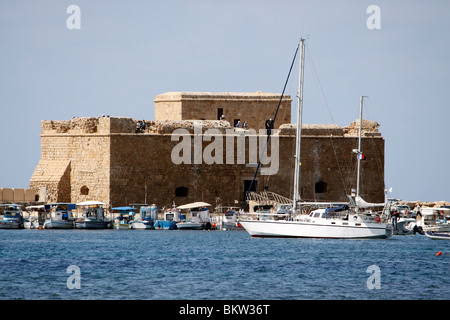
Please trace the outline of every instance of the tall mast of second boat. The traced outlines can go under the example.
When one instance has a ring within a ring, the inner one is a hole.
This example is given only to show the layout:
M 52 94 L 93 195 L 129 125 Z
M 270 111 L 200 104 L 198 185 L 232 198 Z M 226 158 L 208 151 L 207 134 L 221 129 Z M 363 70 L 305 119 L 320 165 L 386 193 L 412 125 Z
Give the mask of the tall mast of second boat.
M 301 139 L 302 117 L 303 89 L 304 67 L 304 59 L 305 45 L 304 43 L 305 39 L 301 38 L 299 44 L 299 48 L 301 48 L 300 63 L 299 86 L 298 84 L 297 102 L 298 106 L 297 115 L 297 121 L 296 144 L 296 152 L 294 160 L 295 161 L 294 172 L 294 182 L 293 203 L 293 208 L 295 213 L 298 203 L 300 200 L 300 180 L 301 162 L 300 158 L 301 146 Z

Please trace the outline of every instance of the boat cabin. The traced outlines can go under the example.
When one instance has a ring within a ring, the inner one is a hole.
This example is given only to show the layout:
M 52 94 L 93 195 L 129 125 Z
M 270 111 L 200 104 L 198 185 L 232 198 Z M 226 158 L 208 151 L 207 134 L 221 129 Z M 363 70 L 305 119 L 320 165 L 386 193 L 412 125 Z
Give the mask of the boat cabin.
M 51 204 L 46 204 L 45 203 L 44 208 L 53 220 L 58 221 L 58 220 L 65 221 L 72 221 L 74 220 L 74 216 L 72 210 L 76 210 L 76 205 L 73 203 L 53 203 Z
M 118 216 L 117 219 L 122 222 L 123 221 L 129 221 L 134 219 L 135 212 L 135 208 L 133 207 L 126 206 L 122 207 L 116 207 L 111 209 L 114 211 L 118 211 Z M 117 212 L 115 213 L 116 215 L 117 213 Z
M 418 213 L 417 217 L 421 217 L 419 220 L 419 225 L 423 227 L 430 227 L 448 224 L 448 223 L 450 216 L 450 208 L 434 208 L 422 207 L 420 211 L 420 216 Z
M 4 218 L 18 218 L 22 216 L 22 205 L 14 204 L 3 204 L 5 205 L 0 205 L 0 206 L 4 207 L 3 212 L 2 214 Z
M 158 218 L 158 207 L 155 205 L 151 205 L 153 206 L 144 206 L 140 208 L 139 212 L 139 216 L 141 220 L 146 221 L 156 221 Z
M 2 221 L 5 222 L 22 222 L 23 220 L 23 216 L 22 205 L 14 204 L 3 204 L 5 205 L 0 205 L 2 207 L 4 207 L 3 212 L 3 216 Z

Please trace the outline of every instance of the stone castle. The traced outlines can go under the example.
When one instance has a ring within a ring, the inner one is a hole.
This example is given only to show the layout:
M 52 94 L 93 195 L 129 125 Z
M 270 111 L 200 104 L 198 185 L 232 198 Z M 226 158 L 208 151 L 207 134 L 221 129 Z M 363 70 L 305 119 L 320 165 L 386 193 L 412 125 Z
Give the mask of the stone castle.
M 254 191 L 271 191 L 292 199 L 293 187 L 293 156 L 295 152 L 295 125 L 291 124 L 291 98 L 280 94 L 262 93 L 219 93 L 171 92 L 155 96 L 155 121 L 146 121 L 146 128 L 136 127 L 142 120 L 104 116 L 88 118 L 75 118 L 64 121 L 43 120 L 41 124 L 41 158 L 30 180 L 30 188 L 34 190 L 40 202 L 79 202 L 87 200 L 102 201 L 113 207 L 134 204 L 155 204 L 159 207 L 170 207 L 196 201 L 204 201 L 214 205 L 233 206 L 242 205 L 245 193 L 255 173 L 255 166 L 267 136 L 263 130 L 267 119 L 272 119 L 279 102 L 280 107 L 274 126 L 272 139 L 276 144 L 269 143 L 266 152 L 273 163 L 263 163 L 253 186 Z M 301 196 L 303 200 L 332 201 L 347 201 L 347 196 L 356 186 L 356 173 L 357 159 L 352 150 L 357 148 L 359 119 L 345 128 L 334 125 L 302 125 L 301 176 Z M 384 140 L 378 130 L 377 122 L 364 120 L 362 124 L 362 149 L 366 159 L 362 163 L 360 194 L 367 202 L 384 202 Z M 264 173 L 274 163 L 277 169 L 270 174 Z M 239 123 L 248 122 L 248 129 L 235 127 Z

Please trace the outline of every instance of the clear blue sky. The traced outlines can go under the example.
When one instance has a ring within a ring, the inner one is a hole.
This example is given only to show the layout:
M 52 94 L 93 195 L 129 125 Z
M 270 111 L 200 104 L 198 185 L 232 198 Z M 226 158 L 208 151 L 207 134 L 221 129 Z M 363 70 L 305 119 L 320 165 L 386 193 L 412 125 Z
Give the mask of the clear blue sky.
M 308 34 L 304 102 L 304 123 L 333 123 L 344 126 L 358 118 L 360 95 L 368 96 L 364 118 L 377 121 L 386 142 L 385 158 L 386 162 L 385 175 L 386 187 L 394 190 L 390 196 L 410 200 L 437 201 L 450 199 L 448 158 L 450 111 L 447 93 L 449 82 L 450 1 L 378 1 L 350 0 L 346 1 L 256 0 L 184 1 L 40 0 L 0 0 L 0 187 L 26 188 L 40 157 L 40 120 L 67 120 L 75 116 L 85 117 L 107 115 L 132 117 L 138 119 L 154 119 L 154 96 L 169 91 L 256 92 L 281 92 L 299 37 Z M 66 25 L 68 6 L 73 4 L 80 6 L 81 30 L 69 30 Z M 365 12 L 370 5 L 377 5 L 381 10 L 380 29 L 369 30 L 365 21 L 372 15 Z M 288 94 L 295 98 L 296 82 L 288 86 Z

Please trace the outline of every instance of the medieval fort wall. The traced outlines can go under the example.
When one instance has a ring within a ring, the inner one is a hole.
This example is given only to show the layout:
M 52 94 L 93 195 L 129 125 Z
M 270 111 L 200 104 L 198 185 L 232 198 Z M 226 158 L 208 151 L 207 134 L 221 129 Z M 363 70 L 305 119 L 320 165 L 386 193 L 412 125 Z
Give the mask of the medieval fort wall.
M 222 115 L 233 127 L 239 120 L 241 124 L 247 121 L 249 128 L 264 128 L 265 121 L 273 117 L 276 109 L 279 103 L 280 106 L 274 126 L 276 129 L 282 124 L 291 123 L 291 104 L 292 100 L 289 95 L 282 98 L 280 94 L 260 92 L 252 93 L 221 93 L 199 92 L 169 92 L 163 94 L 157 95 L 154 100 L 155 104 L 155 120 L 219 120 Z
M 101 117 L 97 118 L 75 118 L 65 121 L 42 121 L 41 144 L 41 159 L 30 181 L 30 185 L 44 202 L 98 200 L 116 206 L 138 203 L 155 203 L 160 207 L 197 201 L 204 201 L 214 204 L 233 205 L 242 203 L 246 189 L 255 171 L 248 153 L 258 139 L 257 131 L 251 131 L 235 128 L 227 121 L 206 120 L 202 121 L 170 120 L 148 121 L 144 132 L 136 133 L 136 119 Z M 321 200 L 346 201 L 351 189 L 356 187 L 356 156 L 351 151 L 357 147 L 357 129 L 359 124 L 357 120 L 347 127 L 340 127 L 333 125 L 304 125 L 302 129 L 302 171 L 301 194 L 304 200 Z M 384 140 L 378 132 L 378 123 L 364 120 L 362 148 L 367 159 L 362 162 L 362 174 L 361 195 L 368 202 L 382 202 L 384 198 Z M 184 129 L 184 134 L 193 142 L 200 137 L 202 153 L 215 139 L 207 139 L 207 130 L 214 129 L 223 134 L 223 150 L 227 149 L 227 141 L 234 140 L 234 152 L 231 163 L 227 163 L 224 153 L 222 164 L 192 163 L 175 164 L 170 156 L 181 140 L 173 140 L 173 132 L 177 129 Z M 291 198 L 293 182 L 293 157 L 295 145 L 295 125 L 285 124 L 280 126 L 274 137 L 279 140 L 278 172 L 273 175 L 258 175 L 255 189 L 261 191 L 266 189 Z M 245 135 L 245 163 L 238 162 L 237 140 Z

